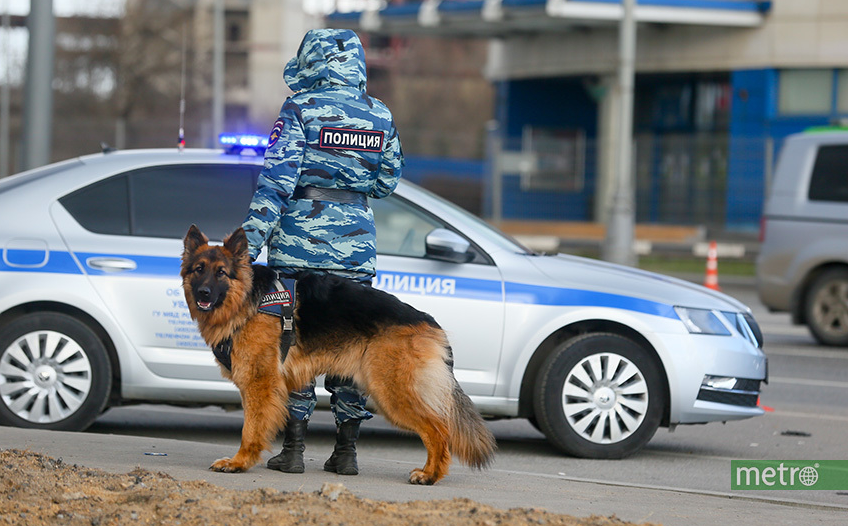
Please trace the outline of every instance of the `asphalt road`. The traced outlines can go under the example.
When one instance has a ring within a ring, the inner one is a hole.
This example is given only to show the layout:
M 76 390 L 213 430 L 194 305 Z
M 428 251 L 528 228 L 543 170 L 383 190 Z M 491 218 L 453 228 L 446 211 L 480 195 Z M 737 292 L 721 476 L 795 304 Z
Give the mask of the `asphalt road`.
M 764 416 L 740 422 L 678 427 L 673 433 L 662 428 L 642 452 L 621 461 L 583 460 L 561 456 L 530 424 L 523 420 L 490 422 L 500 448 L 491 470 L 478 473 L 455 464 L 449 477 L 431 489 L 405 484 L 407 471 L 424 463 L 425 453 L 417 437 L 401 434 L 377 417 L 363 427 L 359 445 L 360 477 L 341 477 L 321 472 L 321 465 L 332 449 L 334 427 L 328 411 L 314 415 L 307 442 L 307 474 L 287 475 L 257 466 L 246 474 L 226 475 L 204 470 L 214 459 L 233 454 L 239 445 L 241 412 L 226 412 L 218 408 L 182 409 L 163 406 L 141 406 L 113 409 L 102 416 L 87 434 L 55 433 L 2 429 L 1 447 L 25 447 L 73 462 L 123 473 L 138 466 L 167 472 L 178 478 L 202 478 L 219 485 L 237 488 L 272 487 L 277 489 L 315 491 L 327 480 L 342 482 L 358 496 L 387 500 L 423 500 L 465 497 L 501 507 L 538 507 L 579 516 L 616 514 L 621 519 L 691 526 L 723 523 L 784 524 L 848 524 L 848 491 L 796 491 L 730 492 L 730 460 L 735 459 L 847 459 L 848 420 L 848 351 L 817 346 L 804 328 L 790 326 L 788 315 L 769 314 L 757 299 L 754 288 L 745 284 L 725 286 L 723 290 L 750 305 L 765 334 L 771 381 L 762 393 L 761 404 L 771 410 Z M 155 452 L 168 456 L 144 455 Z

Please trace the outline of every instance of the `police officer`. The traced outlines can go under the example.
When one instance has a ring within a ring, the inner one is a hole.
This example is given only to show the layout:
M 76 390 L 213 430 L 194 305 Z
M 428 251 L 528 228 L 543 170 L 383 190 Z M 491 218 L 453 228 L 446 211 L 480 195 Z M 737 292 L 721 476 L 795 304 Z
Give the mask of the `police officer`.
M 401 145 L 390 110 L 382 102 L 366 94 L 366 67 L 363 48 L 356 34 L 349 30 L 318 29 L 306 34 L 295 57 L 288 62 L 284 74 L 286 84 L 296 93 L 286 100 L 272 129 L 258 186 L 243 226 L 248 238 L 251 258 L 255 260 L 264 245 L 268 245 L 268 265 L 282 277 L 292 277 L 300 272 L 334 273 L 359 281 L 368 287 L 375 272 L 376 246 L 375 223 L 366 198 L 383 198 L 392 193 L 398 183 L 403 163 Z M 337 427 L 335 451 L 323 466 L 325 470 L 347 475 L 358 474 L 355 447 L 361 421 L 373 417 L 365 408 L 366 396 L 348 379 L 327 377 L 324 384 L 331 394 L 331 403 Z M 307 424 L 316 404 L 314 382 L 291 395 L 282 451 L 267 462 L 269 468 L 291 473 L 304 472 L 303 452 Z

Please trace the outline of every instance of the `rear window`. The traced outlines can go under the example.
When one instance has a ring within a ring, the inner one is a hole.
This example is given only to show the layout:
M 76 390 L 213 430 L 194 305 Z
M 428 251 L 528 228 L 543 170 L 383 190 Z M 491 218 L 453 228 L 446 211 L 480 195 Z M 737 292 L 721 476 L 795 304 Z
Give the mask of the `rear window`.
M 85 228 L 90 231 L 101 234 L 130 235 L 130 225 L 128 199 L 128 175 L 120 175 L 91 185 L 60 199 L 60 202 L 77 221 Z
M 827 145 L 819 147 L 811 179 L 808 195 L 809 201 L 848 202 L 848 145 Z
M 175 165 L 147 168 L 121 174 L 79 190 L 60 199 L 61 203 L 78 222 L 89 231 L 102 234 L 171 238 L 181 239 L 191 224 L 197 224 L 212 240 L 219 240 L 242 224 L 255 188 L 261 166 L 235 165 Z

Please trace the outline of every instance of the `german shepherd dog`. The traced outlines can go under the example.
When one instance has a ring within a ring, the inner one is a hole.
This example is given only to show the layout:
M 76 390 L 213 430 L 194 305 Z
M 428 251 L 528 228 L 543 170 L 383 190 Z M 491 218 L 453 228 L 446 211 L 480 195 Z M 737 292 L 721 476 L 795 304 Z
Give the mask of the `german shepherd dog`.
M 287 421 L 289 391 L 300 388 L 322 373 L 351 378 L 372 397 L 382 415 L 396 427 L 417 433 L 428 451 L 425 467 L 410 471 L 409 483 L 432 485 L 447 475 L 452 453 L 467 465 L 479 469 L 489 466 L 496 448 L 494 438 L 453 375 L 452 352 L 445 333 L 431 316 L 418 310 L 387 293 L 334 275 L 303 274 L 297 281 L 294 317 L 294 342 L 284 360 L 280 353 L 281 323 L 278 317 L 257 313 L 260 300 L 277 275 L 264 265 L 250 265 L 246 235 L 241 228 L 226 238 L 222 245 L 209 245 L 207 237 L 193 224 L 184 240 L 181 270 L 184 292 L 192 318 L 197 322 L 202 337 L 212 348 L 231 338 L 231 369 L 221 366 L 222 374 L 239 388 L 245 414 L 240 449 L 234 457 L 216 460 L 209 469 L 224 472 L 243 472 L 255 465 Z

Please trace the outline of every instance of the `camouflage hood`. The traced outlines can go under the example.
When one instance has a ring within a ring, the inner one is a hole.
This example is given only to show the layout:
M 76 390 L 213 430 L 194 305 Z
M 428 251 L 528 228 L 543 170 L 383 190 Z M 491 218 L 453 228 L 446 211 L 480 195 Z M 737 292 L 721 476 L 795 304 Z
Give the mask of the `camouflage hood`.
M 352 87 L 364 92 L 366 88 L 366 70 L 364 50 L 357 35 L 352 30 L 318 29 L 308 31 L 303 40 L 296 56 L 289 61 L 284 72 L 284 78 L 287 85 L 295 92 L 312 89 L 327 83 Z

